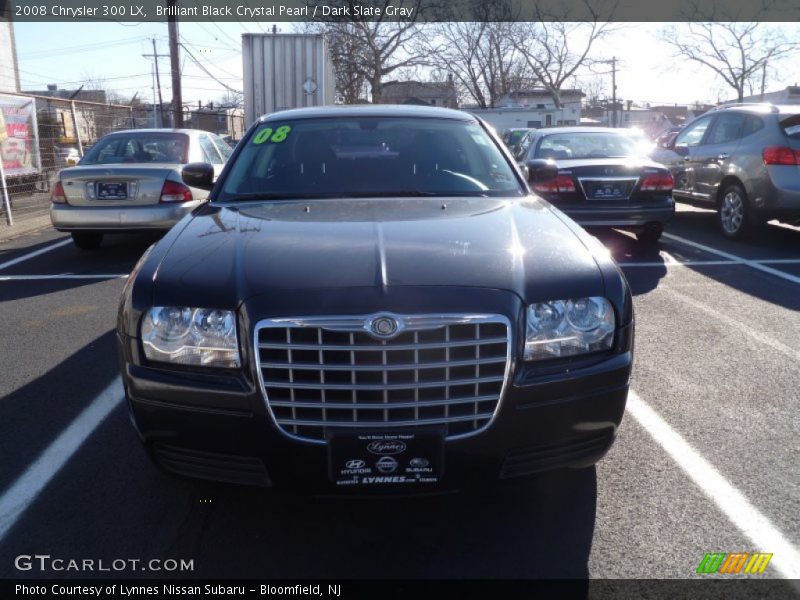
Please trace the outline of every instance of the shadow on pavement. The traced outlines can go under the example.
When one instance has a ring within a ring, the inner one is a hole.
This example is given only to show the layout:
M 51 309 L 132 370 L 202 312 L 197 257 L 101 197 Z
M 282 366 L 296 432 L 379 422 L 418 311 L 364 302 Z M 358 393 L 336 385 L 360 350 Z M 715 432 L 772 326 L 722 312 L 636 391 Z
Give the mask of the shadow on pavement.
M 3 416 L 0 423 L 0 493 L 17 478 L 84 408 L 118 376 L 117 354 L 114 331 L 109 331 L 76 352 L 59 364 L 27 384 L 1 398 Z
M 793 259 L 800 259 L 800 232 L 775 225 L 767 225 L 750 239 L 741 241 L 732 241 L 724 239 L 714 227 L 715 214 L 700 212 L 681 212 L 675 219 L 680 222 L 681 230 L 677 235 L 693 241 L 748 260 Z M 798 284 L 742 264 L 732 263 L 712 266 L 694 265 L 690 264 L 680 268 L 687 268 L 707 278 L 755 298 L 796 311 L 800 311 L 800 294 L 798 294 Z M 706 254 L 704 258 L 715 260 L 726 260 L 720 256 Z M 781 265 L 767 263 L 763 265 L 781 271 Z M 674 244 L 682 244 L 678 240 Z
M 656 288 L 661 280 L 668 273 L 663 258 L 660 254 L 661 244 L 642 244 L 633 237 L 612 229 L 592 229 L 588 231 L 600 240 L 609 251 L 617 263 L 658 263 L 660 266 L 622 268 L 634 295 L 646 294 Z
M 275 496 L 263 491 L 208 485 L 209 504 L 198 504 L 169 554 L 194 557 L 198 567 L 194 576 L 235 577 L 397 578 L 587 578 L 589 556 L 594 532 L 597 490 L 595 468 L 554 472 L 508 486 L 490 485 L 481 492 L 464 492 L 433 497 L 396 499 L 342 499 Z

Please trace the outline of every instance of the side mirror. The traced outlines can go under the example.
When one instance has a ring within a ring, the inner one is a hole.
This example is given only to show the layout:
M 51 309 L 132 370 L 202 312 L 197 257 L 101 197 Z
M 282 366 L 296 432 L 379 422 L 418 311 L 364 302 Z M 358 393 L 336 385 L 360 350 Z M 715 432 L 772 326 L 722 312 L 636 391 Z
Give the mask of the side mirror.
M 183 167 L 181 175 L 184 182 L 188 186 L 206 190 L 210 190 L 213 186 L 214 182 L 214 166 L 208 163 L 196 162 L 187 164 Z
M 687 145 L 683 144 L 673 144 L 672 150 L 677 154 L 681 156 L 685 157 L 689 155 L 689 149 Z
M 554 180 L 558 175 L 558 168 L 555 161 L 547 159 L 534 159 L 528 161 L 526 165 L 527 171 L 527 175 L 529 183 L 542 183 Z

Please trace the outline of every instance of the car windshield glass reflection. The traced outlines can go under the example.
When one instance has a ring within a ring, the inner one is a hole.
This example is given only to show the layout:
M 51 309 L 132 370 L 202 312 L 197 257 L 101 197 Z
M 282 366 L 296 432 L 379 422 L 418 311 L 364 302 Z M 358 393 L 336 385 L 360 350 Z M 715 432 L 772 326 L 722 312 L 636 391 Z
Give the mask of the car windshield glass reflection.
M 188 138 L 185 134 L 171 133 L 154 133 L 142 132 L 136 133 L 107 136 L 90 149 L 79 164 L 83 165 L 131 163 L 148 163 L 183 164 L 187 162 Z
M 263 123 L 247 140 L 225 181 L 219 200 L 352 197 L 433 196 L 459 195 L 464 196 L 520 195 L 524 193 L 512 169 L 491 139 L 479 125 L 461 121 L 418 118 L 361 118 L 306 119 Z
M 561 133 L 544 137 L 540 143 L 536 153 L 536 158 L 551 159 L 578 159 L 639 157 L 642 153 L 634 141 L 623 135 L 613 133 L 597 132 L 577 132 L 575 133 Z

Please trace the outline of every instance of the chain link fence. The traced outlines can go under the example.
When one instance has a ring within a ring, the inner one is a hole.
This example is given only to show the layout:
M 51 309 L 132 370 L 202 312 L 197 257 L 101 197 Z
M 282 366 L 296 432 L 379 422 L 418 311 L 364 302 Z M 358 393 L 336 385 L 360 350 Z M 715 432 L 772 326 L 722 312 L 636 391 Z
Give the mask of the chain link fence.
M 119 105 L 64 99 L 55 97 L 0 93 L 0 153 L 2 157 L 0 179 L 0 229 L 14 223 L 48 215 L 51 189 L 59 170 L 74 165 L 104 135 L 119 130 L 153 127 L 159 120 L 167 127 L 171 127 L 171 111 L 165 106 L 157 119 L 156 109 L 150 105 Z M 184 111 L 184 126 L 213 132 L 235 143 L 244 135 L 244 116 L 229 110 L 199 109 Z

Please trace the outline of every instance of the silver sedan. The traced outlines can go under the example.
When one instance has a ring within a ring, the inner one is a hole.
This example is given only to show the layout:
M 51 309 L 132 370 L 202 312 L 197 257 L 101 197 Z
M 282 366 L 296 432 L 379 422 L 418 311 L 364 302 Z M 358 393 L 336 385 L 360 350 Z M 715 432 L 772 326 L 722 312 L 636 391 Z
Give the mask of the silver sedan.
M 144 129 L 120 131 L 106 135 L 93 146 L 75 167 L 64 169 L 58 174 L 51 197 L 50 219 L 57 230 L 71 232 L 74 243 L 81 249 L 94 249 L 99 246 L 105 233 L 168 230 L 184 216 L 206 200 L 209 191 L 186 185 L 181 176 L 181 168 L 188 163 L 199 162 L 212 164 L 217 176 L 232 150 L 219 136 L 203 131 L 188 129 Z

